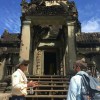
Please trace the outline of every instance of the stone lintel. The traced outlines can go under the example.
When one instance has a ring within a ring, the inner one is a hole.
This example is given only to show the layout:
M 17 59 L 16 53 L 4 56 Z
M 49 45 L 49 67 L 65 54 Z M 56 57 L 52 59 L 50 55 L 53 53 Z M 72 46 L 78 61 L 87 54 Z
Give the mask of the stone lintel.
M 47 25 L 61 25 L 66 24 L 66 16 L 26 16 L 26 19 L 31 19 L 32 24 L 35 25 L 40 25 L 38 24 Z

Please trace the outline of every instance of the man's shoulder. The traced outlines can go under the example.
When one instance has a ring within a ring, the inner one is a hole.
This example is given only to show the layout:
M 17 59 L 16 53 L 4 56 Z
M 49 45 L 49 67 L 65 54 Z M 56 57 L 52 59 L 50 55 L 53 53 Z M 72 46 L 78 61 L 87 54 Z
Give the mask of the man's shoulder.
M 17 75 L 18 77 L 19 73 L 17 70 L 11 75 L 13 76 Z
M 76 75 L 72 77 L 70 81 L 71 81 L 71 84 L 79 84 L 80 86 L 82 76 Z
M 74 80 L 73 79 L 81 78 L 82 76 L 77 74 L 70 79 Z
M 76 74 L 83 75 L 84 75 L 88 77 L 90 75 L 86 72 L 84 71 L 80 71 Z

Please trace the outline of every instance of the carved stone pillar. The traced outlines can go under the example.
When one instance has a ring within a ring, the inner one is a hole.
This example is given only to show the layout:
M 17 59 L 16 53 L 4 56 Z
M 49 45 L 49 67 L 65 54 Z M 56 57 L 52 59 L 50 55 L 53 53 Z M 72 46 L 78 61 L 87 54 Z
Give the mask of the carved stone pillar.
M 37 51 L 36 60 L 36 75 L 41 75 L 41 66 L 42 64 L 41 65 L 42 61 L 41 63 L 42 57 L 41 58 L 42 54 L 42 51 L 40 50 Z
M 76 55 L 75 42 L 75 22 L 69 22 L 68 24 L 67 22 L 68 28 L 68 55 L 69 61 L 68 62 L 69 70 L 73 70 L 73 63 L 74 63 L 76 59 Z
M 30 37 L 31 39 L 30 34 L 30 27 L 31 21 L 23 21 L 22 30 L 21 42 L 20 51 L 20 57 L 27 60 L 29 59 L 30 49 L 30 39 L 31 41 Z
M 37 50 L 37 48 L 34 52 L 34 59 L 33 63 L 34 61 L 33 68 L 33 75 L 43 75 L 43 69 L 41 68 L 43 68 L 42 64 L 43 66 L 43 60 L 42 62 L 43 56 L 43 51 L 41 50 Z

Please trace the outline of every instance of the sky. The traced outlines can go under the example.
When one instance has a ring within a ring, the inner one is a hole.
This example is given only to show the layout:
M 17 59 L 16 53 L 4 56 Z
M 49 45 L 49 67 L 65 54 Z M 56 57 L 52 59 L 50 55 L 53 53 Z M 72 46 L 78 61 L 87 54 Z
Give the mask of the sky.
M 79 20 L 81 23 L 81 28 L 82 32 L 90 33 L 91 31 L 91 33 L 94 32 L 100 32 L 100 0 L 70 0 L 68 1 L 74 1 L 76 3 L 77 11 L 78 9 Z M 0 36 L 4 31 L 6 29 L 9 31 L 7 32 L 14 33 L 20 33 L 20 29 L 21 23 L 20 24 L 21 9 L 21 5 L 20 7 L 21 0 L 0 0 Z M 25 0 L 28 2 L 31 0 Z

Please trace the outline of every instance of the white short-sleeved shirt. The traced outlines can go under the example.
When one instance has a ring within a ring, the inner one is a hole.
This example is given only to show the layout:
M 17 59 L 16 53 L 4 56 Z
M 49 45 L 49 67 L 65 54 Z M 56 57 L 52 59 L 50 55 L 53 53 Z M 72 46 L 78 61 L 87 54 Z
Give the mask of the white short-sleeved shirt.
M 24 73 L 19 69 L 16 70 L 18 71 L 15 71 L 12 75 L 12 95 L 27 95 L 27 79 Z

